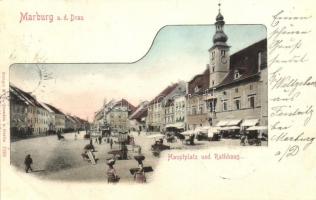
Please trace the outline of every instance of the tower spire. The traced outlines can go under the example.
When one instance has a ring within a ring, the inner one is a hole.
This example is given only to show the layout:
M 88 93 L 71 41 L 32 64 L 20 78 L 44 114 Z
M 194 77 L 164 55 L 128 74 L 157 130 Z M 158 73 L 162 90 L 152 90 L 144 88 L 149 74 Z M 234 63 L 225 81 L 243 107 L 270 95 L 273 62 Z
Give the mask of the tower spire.
M 223 46 L 227 46 L 226 42 L 228 39 L 227 35 L 224 33 L 223 28 L 225 23 L 223 15 L 221 13 L 221 3 L 218 3 L 218 15 L 216 16 L 216 20 L 215 24 L 216 28 L 216 31 L 213 37 L 213 46 L 219 45 Z

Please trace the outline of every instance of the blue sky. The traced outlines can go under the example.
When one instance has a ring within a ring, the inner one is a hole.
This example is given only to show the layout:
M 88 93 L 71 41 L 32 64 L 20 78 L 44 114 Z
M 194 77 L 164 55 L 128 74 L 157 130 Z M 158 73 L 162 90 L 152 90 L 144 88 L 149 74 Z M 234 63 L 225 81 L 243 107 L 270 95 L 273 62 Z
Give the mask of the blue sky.
M 45 88 L 35 90 L 34 93 L 40 100 L 54 105 L 67 113 L 75 114 L 81 117 L 92 119 L 93 113 L 100 108 L 104 99 L 110 100 L 112 98 L 118 99 L 125 98 L 136 105 L 142 100 L 149 100 L 159 93 L 160 91 L 173 82 L 180 80 L 188 81 L 197 74 L 204 71 L 209 57 L 208 50 L 212 45 L 212 38 L 215 31 L 214 25 L 182 25 L 180 26 L 166 26 L 161 29 L 153 40 L 152 46 L 144 57 L 134 63 L 107 64 L 105 59 L 104 64 L 52 64 L 40 65 L 40 67 L 52 75 L 54 79 L 47 81 L 43 84 Z M 266 38 L 266 28 L 262 25 L 225 25 L 224 31 L 228 37 L 227 44 L 231 46 L 230 55 L 260 40 Z M 32 64 L 19 64 L 11 67 L 10 76 L 10 81 L 17 86 L 28 92 L 32 92 L 39 79 L 36 66 Z

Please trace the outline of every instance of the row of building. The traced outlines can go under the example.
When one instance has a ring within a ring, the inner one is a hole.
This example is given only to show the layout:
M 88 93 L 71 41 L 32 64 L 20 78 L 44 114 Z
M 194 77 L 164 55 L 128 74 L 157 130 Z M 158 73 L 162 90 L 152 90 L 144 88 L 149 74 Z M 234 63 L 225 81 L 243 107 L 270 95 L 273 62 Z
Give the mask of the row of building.
M 36 97 L 26 92 L 11 84 L 9 89 L 10 91 L 10 121 L 11 137 L 26 137 L 31 135 L 48 134 L 53 134 L 59 132 L 59 133 L 85 129 L 90 125 L 87 121 L 75 116 L 72 116 L 68 114 L 65 114 L 58 109 L 52 105 L 38 101 Z
M 125 129 L 131 129 L 151 131 L 163 131 L 170 127 L 186 130 L 193 130 L 199 127 L 208 126 L 227 127 L 227 130 L 238 127 L 240 128 L 258 125 L 267 127 L 268 119 L 267 52 L 267 40 L 265 39 L 258 41 L 247 47 L 231 55 L 229 54 L 230 46 L 226 44 L 228 38 L 224 31 L 224 18 L 219 10 L 215 24 L 216 30 L 213 36 L 213 43 L 209 50 L 209 61 L 203 73 L 195 75 L 189 82 L 180 81 L 167 87 L 149 102 L 143 102 L 136 108 L 132 107 L 126 108 L 123 121 Z M 99 124 L 106 123 L 112 128 L 118 124 L 112 120 L 109 124 L 108 117 L 103 118 L 107 113 L 111 116 L 118 111 L 109 109 L 106 105 L 95 115 Z M 120 107 L 120 101 L 118 101 L 118 105 L 114 103 L 114 107 Z M 122 112 L 118 115 L 123 117 Z

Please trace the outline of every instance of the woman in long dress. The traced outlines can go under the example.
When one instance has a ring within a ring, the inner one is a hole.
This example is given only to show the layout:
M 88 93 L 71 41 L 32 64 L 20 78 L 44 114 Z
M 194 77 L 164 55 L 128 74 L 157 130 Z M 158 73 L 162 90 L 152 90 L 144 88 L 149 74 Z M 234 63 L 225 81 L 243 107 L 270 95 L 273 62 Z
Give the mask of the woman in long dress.
M 145 173 L 143 167 L 142 163 L 141 165 L 140 163 L 139 168 L 137 172 L 135 172 L 134 177 L 135 182 L 140 183 L 144 183 L 146 182 L 146 178 Z
M 116 171 L 113 166 L 115 163 L 115 161 L 116 160 L 112 159 L 107 162 L 107 163 L 109 167 L 109 169 L 107 171 L 108 183 L 115 183 L 119 182 L 120 178 L 117 174 Z

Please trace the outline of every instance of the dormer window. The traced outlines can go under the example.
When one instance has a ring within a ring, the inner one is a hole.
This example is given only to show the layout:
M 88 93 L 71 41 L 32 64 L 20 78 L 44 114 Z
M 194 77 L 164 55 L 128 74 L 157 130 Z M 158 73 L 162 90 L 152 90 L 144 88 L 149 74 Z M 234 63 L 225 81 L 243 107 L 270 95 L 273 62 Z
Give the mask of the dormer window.
M 238 70 L 235 70 L 234 75 L 234 79 L 238 79 L 240 76 L 240 74 Z
M 196 93 L 200 91 L 200 87 L 198 86 L 197 85 L 194 89 L 195 94 Z

